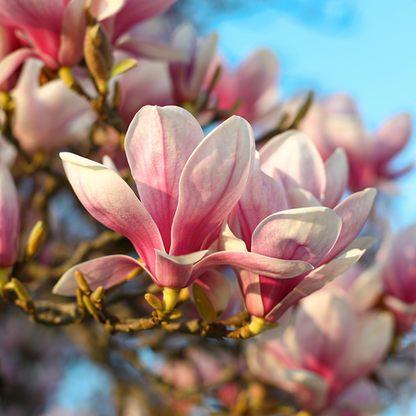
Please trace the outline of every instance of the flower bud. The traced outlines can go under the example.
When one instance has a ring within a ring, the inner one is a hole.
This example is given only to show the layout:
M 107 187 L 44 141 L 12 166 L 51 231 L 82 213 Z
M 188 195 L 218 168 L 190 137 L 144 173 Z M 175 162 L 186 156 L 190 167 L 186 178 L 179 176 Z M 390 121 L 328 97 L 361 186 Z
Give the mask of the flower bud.
M 193 295 L 195 303 L 198 309 L 199 315 L 208 323 L 213 323 L 216 317 L 216 312 L 209 298 L 206 294 L 202 288 L 198 283 L 194 283 L 193 288 Z
M 150 293 L 146 293 L 144 296 L 145 300 L 155 309 L 158 310 L 162 310 L 163 308 L 162 302 L 154 295 Z
M 87 308 L 91 315 L 96 316 L 100 313 L 99 312 L 98 308 L 94 305 L 89 297 L 85 295 L 83 295 L 82 299 L 85 306 Z
M 33 228 L 29 236 L 26 249 L 26 257 L 29 258 L 33 257 L 36 253 L 40 246 L 44 235 L 45 233 L 45 229 L 42 221 L 38 221 Z
M 19 299 L 25 302 L 29 302 L 31 299 L 31 298 L 27 290 L 23 284 L 17 279 L 16 278 L 12 278 L 11 281 L 14 287 L 14 290 Z
M 75 270 L 75 274 L 74 272 L 75 277 L 80 289 L 84 292 L 87 293 L 91 292 L 91 290 L 85 278 L 81 272 L 78 271 L 80 270 Z
M 102 301 L 104 297 L 104 288 L 103 286 L 99 286 L 91 295 L 91 300 L 98 303 Z
M 102 28 L 100 24 L 95 24 L 97 25 L 87 27 L 86 34 L 84 40 L 84 52 L 85 60 L 92 76 L 101 94 L 107 94 L 107 82 L 110 77 L 111 71 L 113 64 L 113 56 L 110 42 L 105 32 Z

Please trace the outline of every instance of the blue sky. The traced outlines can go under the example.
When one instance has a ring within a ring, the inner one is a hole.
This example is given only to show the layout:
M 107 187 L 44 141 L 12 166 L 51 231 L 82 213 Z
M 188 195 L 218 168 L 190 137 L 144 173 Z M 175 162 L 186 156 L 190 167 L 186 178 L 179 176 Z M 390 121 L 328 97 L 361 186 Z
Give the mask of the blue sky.
M 313 89 L 319 96 L 335 92 L 345 92 L 355 97 L 368 128 L 373 129 L 389 116 L 397 112 L 409 111 L 416 120 L 416 0 L 398 0 L 394 2 L 385 0 L 328 0 L 327 4 L 335 8 L 339 5 L 348 5 L 354 12 L 347 27 L 325 28 L 326 21 L 311 25 L 299 19 L 297 13 L 277 10 L 277 2 L 271 2 L 275 7 L 252 9 L 245 15 L 239 14 L 231 18 L 226 14 L 210 24 L 209 30 L 217 30 L 220 36 L 220 50 L 236 65 L 258 47 L 268 47 L 278 55 L 281 63 L 281 81 L 283 96 L 287 97 L 298 91 Z M 416 222 L 416 172 L 399 181 L 403 195 L 395 200 L 396 216 L 392 220 L 394 230 Z M 414 136 L 411 144 L 398 159 L 397 163 L 408 163 L 416 159 L 416 144 Z M 291 0 L 306 5 L 306 0 Z

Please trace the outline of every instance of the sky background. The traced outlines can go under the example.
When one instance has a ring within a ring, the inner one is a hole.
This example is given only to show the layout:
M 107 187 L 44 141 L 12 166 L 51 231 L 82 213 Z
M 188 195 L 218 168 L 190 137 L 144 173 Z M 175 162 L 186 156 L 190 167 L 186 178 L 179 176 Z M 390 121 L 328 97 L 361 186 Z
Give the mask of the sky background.
M 195 2 L 190 3 L 189 12 L 205 33 L 216 30 L 220 36 L 219 50 L 236 66 L 257 48 L 266 47 L 277 53 L 281 64 L 281 86 L 283 98 L 308 89 L 314 90 L 318 97 L 335 92 L 343 92 L 352 95 L 357 102 L 368 130 L 373 130 L 387 118 L 397 112 L 408 111 L 415 120 L 416 112 L 416 0 L 245 0 L 244 7 L 240 8 L 230 0 L 228 8 L 222 1 L 222 6 L 214 11 L 210 2 L 199 2 L 197 7 L 192 8 Z M 394 200 L 395 214 L 391 226 L 396 230 L 416 222 L 416 171 L 399 181 L 402 195 Z M 411 143 L 395 162 L 399 167 L 416 160 L 416 139 L 413 134 Z

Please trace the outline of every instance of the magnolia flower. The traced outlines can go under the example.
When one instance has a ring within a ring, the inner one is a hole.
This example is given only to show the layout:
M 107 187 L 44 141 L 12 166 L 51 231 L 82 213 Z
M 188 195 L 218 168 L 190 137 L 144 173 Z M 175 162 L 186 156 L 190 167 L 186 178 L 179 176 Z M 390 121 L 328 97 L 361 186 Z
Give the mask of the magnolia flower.
M 400 333 L 410 330 L 416 321 L 416 224 L 404 230 L 393 239 L 389 244 L 390 248 L 385 258 L 380 265 L 380 271 L 385 287 L 385 293 L 384 302 L 389 310 L 394 314 L 396 321 L 396 330 Z
M 244 63 L 235 70 L 231 70 L 223 60 L 218 57 L 212 61 L 211 66 L 205 79 L 204 83 L 207 88 L 210 84 L 214 75 L 216 68 L 220 66 L 220 75 L 213 89 L 213 96 L 215 100 L 215 106 L 220 110 L 226 111 L 236 107 L 234 114 L 238 115 L 244 118 L 252 124 L 255 131 L 263 131 L 272 129 L 276 123 L 277 101 L 278 95 L 277 80 L 279 65 L 275 55 L 270 51 L 266 49 L 259 49 L 252 54 Z
M 215 33 L 210 34 L 207 38 L 197 38 L 196 34 L 191 26 L 187 24 L 184 24 L 175 31 L 171 42 L 172 46 L 182 51 L 187 56 L 187 61 L 183 63 L 179 62 L 170 63 L 169 67 L 173 85 L 174 97 L 179 103 L 190 102 L 194 103 L 197 99 L 206 74 L 213 58 L 218 39 L 218 35 Z
M 83 42 L 86 25 L 85 0 L 70 0 L 66 1 L 44 0 L 18 0 L 14 1 L 0 0 L 0 24 L 14 30 L 24 46 L 9 55 L 0 62 L 0 84 L 6 80 L 28 57 L 36 57 L 42 60 L 51 70 L 56 70 L 61 66 L 74 66 L 81 60 L 83 53 Z
M 12 176 L 10 172 L 2 161 L 0 164 L 0 268 L 6 268 L 14 265 L 18 257 L 20 222 L 20 212 L 17 191 Z
M 317 196 L 325 202 L 325 190 L 331 189 L 332 193 L 327 200 L 329 205 L 335 204 L 342 194 L 342 176 L 346 170 L 341 169 L 341 178 L 331 178 L 327 186 L 326 171 L 322 160 L 307 154 L 305 147 L 296 142 L 296 133 L 290 132 L 277 138 L 261 151 L 237 208 L 238 223 L 231 222 L 231 228 L 237 236 L 231 234 L 231 230 L 226 230 L 222 235 L 225 250 L 238 250 L 261 254 L 276 259 L 308 262 L 310 270 L 304 270 L 291 280 L 272 279 L 264 275 L 252 273 L 236 268 L 248 311 L 253 315 L 271 321 L 277 320 L 292 304 L 322 287 L 328 282 L 351 267 L 374 242 L 373 238 L 365 238 L 354 240 L 363 226 L 370 211 L 376 192 L 371 189 L 352 195 L 335 207 L 333 211 L 320 205 Z M 286 143 L 290 149 L 279 165 L 283 173 L 274 166 L 269 150 L 280 140 Z M 289 199 L 293 203 L 294 198 L 288 198 L 285 189 L 285 185 L 288 191 L 297 191 L 301 196 L 306 195 L 313 203 L 299 204 L 300 208 L 289 209 Z M 260 163 L 273 173 L 277 181 L 266 174 L 260 169 Z M 309 191 L 297 188 L 303 181 L 307 184 Z M 334 167 L 332 177 L 337 171 Z
M 403 149 L 410 138 L 411 132 L 411 119 L 409 114 L 403 113 L 396 115 L 389 119 L 374 133 L 370 135 L 366 132 L 355 103 L 349 96 L 339 94 L 330 97 L 321 103 L 313 106 L 299 126 L 299 129 L 309 135 L 314 142 L 325 159 L 338 147 L 342 147 L 346 152 L 350 166 L 349 185 L 353 191 L 360 191 L 367 187 L 380 187 L 385 186 L 392 180 L 410 171 L 411 165 L 399 171 L 393 171 L 388 167 L 390 160 Z
M 388 312 L 372 312 L 358 318 L 345 299 L 328 291 L 316 293 L 302 300 L 297 310 L 293 326 L 288 327 L 280 338 L 271 332 L 259 337 L 259 341 L 252 343 L 248 351 L 248 364 L 251 371 L 261 379 L 293 394 L 300 407 L 316 415 L 336 415 L 349 411 L 353 415 L 364 415 L 364 412 L 374 413 L 381 410 L 375 386 L 363 377 L 369 374 L 383 357 L 391 344 L 393 333 L 393 318 Z
M 60 79 L 53 80 L 41 86 L 38 85 L 39 72 L 42 66 L 40 61 L 30 59 L 24 66 L 22 73 L 17 86 L 12 95 L 16 102 L 15 116 L 13 131 L 22 149 L 30 154 L 40 150 L 50 152 L 71 143 L 76 139 L 81 139 L 86 137 L 88 130 L 96 119 L 97 115 L 86 101 L 74 92 L 68 89 Z
M 74 269 L 79 269 L 93 287 L 109 287 L 120 281 L 130 272 L 140 266 L 144 267 L 158 286 L 177 289 L 188 286 L 205 271 L 217 265 L 229 262 L 276 275 L 275 262 L 261 256 L 236 253 L 214 253 L 201 260 L 207 253 L 207 249 L 218 236 L 223 221 L 240 198 L 248 177 L 254 148 L 254 140 L 249 123 L 238 117 L 230 118 L 204 138 L 202 130 L 197 121 L 185 110 L 175 107 L 162 108 L 146 106 L 139 111 L 128 129 L 125 142 L 127 156 L 140 196 L 140 200 L 118 174 L 103 165 L 69 153 L 61 153 L 67 176 L 79 199 L 90 213 L 99 221 L 130 239 L 138 252 L 144 265 L 127 256 L 109 256 L 90 261 L 74 267 L 63 276 L 54 289 L 56 294 L 74 294 L 77 286 L 74 277 Z

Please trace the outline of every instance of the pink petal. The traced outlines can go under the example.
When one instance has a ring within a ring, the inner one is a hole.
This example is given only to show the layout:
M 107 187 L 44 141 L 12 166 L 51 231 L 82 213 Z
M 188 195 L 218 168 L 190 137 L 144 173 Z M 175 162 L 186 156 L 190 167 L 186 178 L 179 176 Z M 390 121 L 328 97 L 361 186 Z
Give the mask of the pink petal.
M 374 156 L 373 156 L 375 163 L 382 164 L 388 161 L 392 158 L 404 148 L 411 137 L 412 121 L 410 114 L 406 113 L 401 113 L 387 120 L 376 133 L 376 140 L 374 144 Z
M 86 27 L 86 0 L 71 0 L 68 4 L 64 12 L 62 22 L 60 46 L 58 58 L 59 62 L 63 66 L 72 66 L 77 64 L 83 57 L 83 44 Z
M 28 37 L 30 43 L 40 52 L 57 60 L 60 39 L 61 22 L 65 6 L 62 1 L 48 0 L 16 0 L 12 1 L 6 0 L 0 0 L 0 23 L 9 27 L 21 29 L 24 34 Z
M 171 231 L 173 219 L 177 208 L 181 175 L 185 165 L 194 150 L 204 138 L 201 127 L 194 117 L 184 109 L 172 106 L 163 108 L 157 107 L 145 106 L 137 114 L 130 125 L 126 135 L 125 143 L 126 153 L 143 205 L 149 212 L 159 229 L 167 251 L 169 252 L 171 241 Z M 198 251 L 200 247 L 196 249 L 176 254 L 187 254 L 194 251 Z
M 257 274 L 279 279 L 285 279 L 297 276 L 314 268 L 311 265 L 303 261 L 291 260 L 285 260 L 277 259 L 250 252 L 229 251 L 215 252 L 203 259 L 194 266 L 193 276 L 198 276 L 208 269 L 221 265 L 229 265 L 233 267 L 237 267 Z
M 319 374 L 324 374 L 328 371 L 332 370 L 342 355 L 350 346 L 350 342 L 355 329 L 355 324 L 356 320 L 354 312 L 346 300 L 328 291 L 320 291 L 307 297 L 301 301 L 297 310 L 295 325 L 296 337 L 298 345 L 302 358 L 304 367 Z
M 312 141 L 307 136 L 300 132 L 296 131 L 290 131 L 277 136 L 268 142 L 260 151 L 260 156 L 261 166 L 264 172 L 272 176 L 275 168 L 277 170 L 286 189 L 299 187 L 307 190 L 313 194 L 318 200 L 321 200 L 326 187 L 326 177 L 324 165 L 321 156 Z
M 279 303 L 278 303 L 266 317 L 268 321 L 275 321 L 280 318 L 287 309 L 303 298 L 320 289 L 327 283 L 353 266 L 360 258 L 368 247 L 374 243 L 374 239 L 368 239 L 364 238 L 356 240 L 343 252 L 329 263 L 325 264 L 310 272 L 296 288 L 292 291 Z
M 97 18 L 98 21 L 101 21 L 117 14 L 120 10 L 125 4 L 127 0 L 92 0 L 90 8 L 92 15 Z
M 115 22 L 114 25 L 114 31 L 113 40 L 114 40 L 134 26 L 142 21 L 159 15 L 178 0 L 154 0 L 150 1 L 146 0 L 127 0 L 124 6 L 114 17 Z
M 180 256 L 173 256 L 159 250 L 156 250 L 156 260 L 155 283 L 163 287 L 176 288 L 178 289 L 187 287 L 192 283 L 193 279 L 191 281 L 190 279 L 194 264 L 200 260 L 207 252 L 207 250 L 192 253 Z
M 326 178 L 327 182 L 322 201 L 322 205 L 332 208 L 338 203 L 345 191 L 347 186 L 349 171 L 348 160 L 344 150 L 338 147 L 326 161 L 325 164 Z
M 221 226 L 222 222 L 235 206 L 242 194 L 250 172 L 251 161 L 254 155 L 254 138 L 250 125 L 242 118 L 233 116 L 214 130 L 203 140 L 190 157 L 183 170 L 179 184 L 179 201 L 172 227 L 172 241 L 171 254 L 178 255 L 185 254 L 200 250 L 203 246 L 204 240 L 216 229 Z
M 340 390 L 348 384 L 370 373 L 374 368 L 383 358 L 391 344 L 393 337 L 394 322 L 390 312 L 375 312 L 366 315 L 358 321 L 359 326 L 356 333 L 350 348 L 347 350 L 339 364 L 335 369 L 336 373 L 336 377 Z
M 337 255 L 358 235 L 365 223 L 371 210 L 376 194 L 376 190 L 373 188 L 368 188 L 363 191 L 354 193 L 347 198 L 334 208 L 334 211 L 342 218 L 342 228 L 338 239 L 335 245 L 323 261 L 324 264 Z
M 143 58 L 173 62 L 182 62 L 188 59 L 186 55 L 181 51 L 170 46 L 154 40 L 128 38 L 117 44 L 117 49 L 127 52 L 132 56 L 139 58 Z
M 64 152 L 60 154 L 68 179 L 81 202 L 94 218 L 109 228 L 126 236 L 132 242 L 140 256 L 153 273 L 155 265 L 155 248 L 163 251 L 163 243 L 156 225 L 142 204 L 128 185 L 121 178 L 118 174 L 100 164 L 73 154 Z
M 18 255 L 20 231 L 20 211 L 17 190 L 10 172 L 3 162 L 0 165 L 0 251 L 0 268 L 13 266 L 17 259 Z
M 79 287 L 75 278 L 75 271 L 77 270 L 83 274 L 91 288 L 93 290 L 102 285 L 106 290 L 119 283 L 131 272 L 140 267 L 140 263 L 130 257 L 122 255 L 110 255 L 85 262 L 77 265 L 66 271 L 54 287 L 52 293 L 65 296 L 75 296 L 77 287 Z
M 35 52 L 28 48 L 22 48 L 15 51 L 8 55 L 3 59 L 1 60 L 0 65 L 0 85 L 4 83 L 17 69 L 25 61 L 30 57 L 36 56 Z
M 402 334 L 411 330 L 413 326 L 416 321 L 416 302 L 409 304 L 394 296 L 386 295 L 383 300 L 388 310 L 394 315 L 395 321 L 395 329 L 397 333 Z
M 306 261 L 313 265 L 318 265 L 333 246 L 338 238 L 341 227 L 341 219 L 332 210 L 322 207 L 313 207 L 289 210 L 274 214 L 262 221 L 253 233 L 252 251 L 270 257 L 291 260 L 299 260 Z
M 291 188 L 286 191 L 289 202 L 292 209 L 296 208 L 313 207 L 318 207 L 323 205 L 315 198 L 313 194 L 308 191 L 301 188 Z
M 281 184 L 270 177 L 260 170 L 258 155 L 256 157 L 252 172 L 238 204 L 238 217 L 241 228 L 242 236 L 249 251 L 251 248 L 251 237 L 254 230 L 260 222 L 270 215 L 288 208 L 287 197 L 284 189 Z

